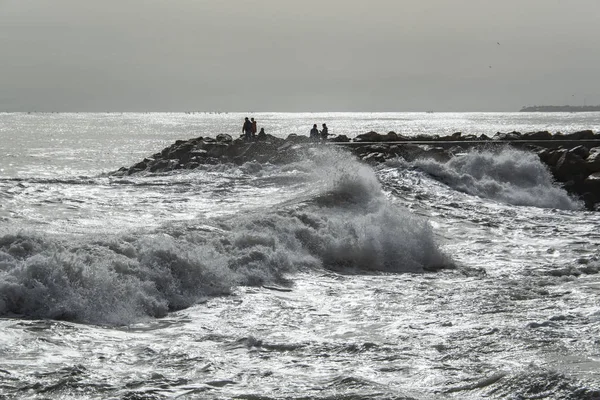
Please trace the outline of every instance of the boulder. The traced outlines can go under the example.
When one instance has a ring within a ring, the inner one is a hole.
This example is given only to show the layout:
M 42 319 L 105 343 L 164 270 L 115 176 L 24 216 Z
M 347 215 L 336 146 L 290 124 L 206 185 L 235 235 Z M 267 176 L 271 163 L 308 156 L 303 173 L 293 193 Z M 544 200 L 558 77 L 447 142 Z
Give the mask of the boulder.
M 395 154 L 403 158 L 408 161 L 413 161 L 419 157 L 424 151 L 422 147 L 418 145 L 412 144 L 404 144 L 399 146 L 394 150 Z
M 399 137 L 395 132 L 391 131 L 386 135 L 382 135 L 381 141 L 398 141 L 399 139 Z
M 383 141 L 383 135 L 373 131 L 371 131 L 366 133 L 355 136 L 357 137 L 353 140 L 356 142 L 378 142 Z
M 538 155 L 543 162 L 552 168 L 554 168 L 564 153 L 568 150 L 560 148 L 558 149 L 545 149 L 539 152 Z
M 145 170 L 148 166 L 153 160 L 147 158 L 143 158 L 145 159 L 138 163 L 133 165 L 131 168 L 137 170 Z
M 366 162 L 374 162 L 378 163 L 385 162 L 386 158 L 386 154 L 384 153 L 379 152 L 375 152 L 373 153 L 369 153 L 361 159 Z
M 517 140 L 521 138 L 521 133 L 514 131 L 512 132 L 506 133 L 498 132 L 493 136 L 492 140 Z
M 567 140 L 587 140 L 594 139 L 595 137 L 594 132 L 590 130 L 582 130 L 584 131 L 580 131 L 569 134 L 562 135 L 562 139 Z
M 414 137 L 414 140 L 419 141 L 430 141 L 441 140 L 441 137 L 438 135 L 429 135 L 419 134 Z
M 218 142 L 214 143 L 206 143 L 203 149 L 207 151 L 207 156 L 216 158 L 221 157 L 224 155 L 229 146 L 226 144 Z
M 586 159 L 589 155 L 589 151 L 585 146 L 579 145 L 581 146 L 576 146 L 568 151 L 579 156 L 583 159 Z
M 540 131 L 536 132 L 530 132 L 523 134 L 521 138 L 525 140 L 548 140 L 552 139 L 552 135 L 550 132 L 546 131 Z
M 591 149 L 586 159 L 586 165 L 589 171 L 593 173 L 598 172 L 600 172 L 600 147 L 595 147 Z
M 349 138 L 345 135 L 337 135 L 336 137 L 329 139 L 329 141 L 334 142 L 350 142 L 350 138 Z
M 585 181 L 586 187 L 592 191 L 596 192 L 600 194 L 600 172 L 595 172 L 586 177 Z
M 162 156 L 167 159 L 177 159 L 185 161 L 189 159 L 191 151 L 195 148 L 194 144 L 187 142 L 182 142 L 176 146 L 172 146 L 167 153 Z
M 397 141 L 406 141 L 410 140 L 410 138 L 404 135 L 396 133 L 397 132 L 391 131 L 389 132 L 388 133 L 388 137 L 394 137 L 394 140 Z
M 150 165 L 149 167 L 149 171 L 152 172 L 160 172 L 168 170 L 170 170 L 170 162 L 174 161 L 178 163 L 178 159 L 177 161 L 173 160 L 162 159 L 158 160 L 157 160 Z
M 222 143 L 231 143 L 233 140 L 232 136 L 228 134 L 220 134 L 216 136 L 216 141 Z
M 451 154 L 442 147 L 429 147 L 420 153 L 419 158 L 429 158 L 441 163 L 444 163 L 450 160 Z
M 600 202 L 600 172 L 595 172 L 590 175 L 585 179 L 584 184 L 584 193 L 582 197 L 585 203 L 586 208 L 593 210 L 597 209 L 598 205 Z
M 356 142 L 388 142 L 404 140 L 410 140 L 406 137 L 391 131 L 384 135 L 378 133 L 373 131 L 358 135 L 354 140 Z
M 298 135 L 293 133 L 289 135 L 288 136 L 285 140 L 286 141 L 290 141 L 294 143 L 308 143 L 314 141 L 307 136 L 302 135 Z
M 577 182 L 584 179 L 589 174 L 586 165 L 585 160 L 577 154 L 567 151 L 565 151 L 556 164 L 553 171 L 555 177 L 560 181 L 565 182 L 572 181 Z

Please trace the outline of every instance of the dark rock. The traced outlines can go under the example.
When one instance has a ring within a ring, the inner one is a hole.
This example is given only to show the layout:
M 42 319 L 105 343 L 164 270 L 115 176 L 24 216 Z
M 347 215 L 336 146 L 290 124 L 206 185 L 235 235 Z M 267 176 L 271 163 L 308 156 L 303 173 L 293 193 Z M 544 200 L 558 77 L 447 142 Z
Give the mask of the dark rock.
M 413 144 L 402 144 L 404 145 L 399 145 L 396 154 L 397 155 L 408 161 L 413 161 L 419 157 L 424 151 L 424 150 L 421 146 Z
M 207 150 L 203 149 L 196 148 L 190 152 L 190 159 L 198 158 L 202 158 L 207 156 L 208 152 Z
M 392 131 L 391 131 L 386 135 L 382 136 L 382 141 L 398 141 L 399 139 L 399 135 Z
M 563 135 L 563 139 L 566 140 L 587 140 L 594 139 L 595 137 L 594 132 L 590 130 L 586 130 L 582 131 L 579 131 L 574 133 L 568 134 Z
M 567 152 L 567 150 L 565 149 L 560 148 L 558 149 L 547 149 L 547 152 L 543 151 L 540 155 L 541 160 L 551 167 L 555 167 L 558 162 L 561 158 L 563 154 Z
M 209 143 L 205 144 L 204 148 L 207 152 L 207 156 L 217 158 L 223 156 L 228 148 L 228 145 L 223 143 L 217 142 L 215 143 Z
M 366 162 L 378 162 L 378 163 L 386 161 L 386 157 L 385 153 L 377 152 L 373 153 L 369 153 L 361 159 Z
M 218 142 L 227 143 L 231 143 L 233 140 L 232 136 L 228 134 L 220 134 L 216 136 L 216 141 Z
M 367 133 L 359 135 L 353 140 L 356 142 L 390 142 L 402 140 L 408 140 L 408 138 L 399 135 L 392 131 L 385 135 L 382 135 L 376 132 L 372 131 Z
M 179 141 L 178 145 L 174 147 L 172 145 L 167 154 L 163 154 L 163 157 L 169 159 L 177 159 L 185 161 L 189 160 L 189 153 L 196 147 L 192 143 Z
M 394 141 L 406 141 L 410 140 L 410 138 L 401 134 L 397 134 L 397 133 L 393 131 L 389 131 L 391 132 L 388 132 L 388 137 L 395 137 Z
M 583 195 L 582 197 L 585 203 L 586 208 L 593 210 L 600 202 L 600 172 L 595 172 L 590 175 L 585 179 L 584 184 Z
M 441 139 L 439 135 L 427 136 L 429 135 L 427 135 L 420 134 L 416 136 L 415 135 L 414 140 L 419 141 L 432 141 L 439 140 Z
M 586 186 L 589 190 L 595 192 L 600 193 L 600 172 L 590 174 L 585 180 Z
M 350 142 L 350 139 L 345 135 L 339 135 L 335 137 L 329 140 L 332 142 Z
M 540 131 L 536 132 L 529 132 L 522 135 L 522 139 L 529 140 L 548 140 L 552 139 L 552 135 L 550 132 L 546 131 Z
M 164 171 L 169 169 L 170 162 L 171 160 L 159 159 L 161 160 L 157 160 L 150 165 L 149 167 L 149 171 L 152 172 Z
M 442 147 L 431 147 L 426 149 L 420 153 L 419 158 L 429 158 L 441 163 L 445 163 L 451 159 L 451 154 Z
M 591 149 L 590 150 L 588 157 L 587 155 L 586 161 L 586 165 L 589 171 L 593 173 L 596 172 L 600 172 L 600 147 L 595 147 Z
M 361 153 L 366 153 L 364 152 L 373 153 L 380 153 L 385 154 L 389 153 L 390 149 L 390 146 L 385 144 L 377 144 L 375 145 L 369 145 L 361 148 Z
M 299 135 L 295 134 L 291 134 L 284 140 L 286 141 L 290 141 L 294 143 L 308 143 L 313 141 L 307 136 Z
M 152 160 L 145 158 L 145 159 L 138 163 L 133 165 L 131 168 L 137 170 L 145 170 L 148 166 L 148 165 Z
M 382 135 L 376 132 L 372 131 L 371 131 L 364 134 L 357 135 L 355 139 L 353 140 L 356 142 L 378 142 L 382 141 Z
M 565 151 L 557 162 L 553 171 L 554 175 L 558 180 L 563 182 L 574 181 L 576 182 L 584 179 L 587 175 L 588 171 L 584 159 L 574 153 L 567 151 Z
M 521 138 L 521 133 L 514 131 L 512 132 L 506 133 L 502 133 L 500 132 L 496 133 L 492 139 L 493 140 L 517 140 Z
M 580 145 L 568 150 L 568 151 L 579 156 L 583 159 L 586 159 L 589 155 L 589 150 L 584 146 Z

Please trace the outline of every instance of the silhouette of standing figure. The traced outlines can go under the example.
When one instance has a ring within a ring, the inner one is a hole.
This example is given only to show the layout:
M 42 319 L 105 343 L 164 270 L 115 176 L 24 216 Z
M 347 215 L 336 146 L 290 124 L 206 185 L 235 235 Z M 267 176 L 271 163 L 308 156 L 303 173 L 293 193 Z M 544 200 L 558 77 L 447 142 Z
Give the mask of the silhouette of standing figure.
M 254 118 L 251 118 L 252 130 L 252 138 L 255 138 L 257 131 L 257 123 Z
M 324 122 L 322 125 L 321 135 L 321 139 L 322 141 L 326 141 L 329 134 L 328 133 L 328 128 Z
M 245 140 L 247 141 L 251 141 L 252 135 L 252 124 L 248 118 L 249 117 L 246 117 L 242 128 L 242 132 L 244 133 Z
M 318 141 L 319 139 L 319 132 L 315 123 L 313 126 L 313 127 L 310 132 L 310 136 L 309 136 L 312 141 Z

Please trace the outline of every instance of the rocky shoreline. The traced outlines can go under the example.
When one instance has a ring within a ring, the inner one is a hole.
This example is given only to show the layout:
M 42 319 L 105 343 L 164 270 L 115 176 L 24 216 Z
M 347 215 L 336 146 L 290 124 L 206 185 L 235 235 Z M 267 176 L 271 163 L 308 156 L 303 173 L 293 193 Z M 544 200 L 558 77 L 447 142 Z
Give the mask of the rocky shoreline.
M 293 134 L 284 139 L 267 135 L 252 143 L 226 134 L 220 134 L 215 137 L 199 137 L 186 140 L 179 140 L 170 146 L 130 167 L 123 167 L 111 174 L 117 177 L 147 172 L 156 173 L 184 169 L 194 169 L 206 164 L 232 163 L 239 164 L 252 161 L 263 163 L 284 164 L 301 159 L 309 147 L 323 145 L 339 145 L 364 162 L 377 163 L 398 157 L 411 161 L 420 158 L 431 158 L 444 163 L 469 148 L 477 147 L 491 149 L 508 146 L 535 152 L 560 184 L 572 195 L 583 200 L 587 209 L 596 210 L 600 208 L 600 135 L 588 130 L 568 134 L 552 134 L 546 131 L 522 134 L 518 132 L 498 133 L 492 138 L 485 135 L 463 135 L 459 132 L 446 136 L 426 136 L 408 137 L 392 132 L 385 134 L 370 132 L 359 135 L 352 140 L 343 135 L 321 142 L 314 143 L 309 137 Z

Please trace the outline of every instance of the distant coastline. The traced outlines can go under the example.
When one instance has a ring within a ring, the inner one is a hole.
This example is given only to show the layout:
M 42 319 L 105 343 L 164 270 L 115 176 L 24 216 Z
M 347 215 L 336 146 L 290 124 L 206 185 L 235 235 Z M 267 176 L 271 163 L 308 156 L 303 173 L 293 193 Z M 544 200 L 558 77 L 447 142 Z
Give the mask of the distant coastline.
M 600 112 L 600 105 L 590 106 L 575 106 L 566 105 L 562 106 L 527 106 L 520 109 L 520 112 Z

